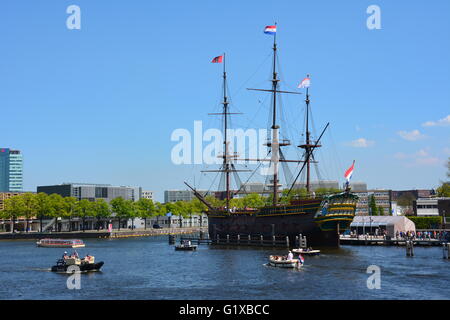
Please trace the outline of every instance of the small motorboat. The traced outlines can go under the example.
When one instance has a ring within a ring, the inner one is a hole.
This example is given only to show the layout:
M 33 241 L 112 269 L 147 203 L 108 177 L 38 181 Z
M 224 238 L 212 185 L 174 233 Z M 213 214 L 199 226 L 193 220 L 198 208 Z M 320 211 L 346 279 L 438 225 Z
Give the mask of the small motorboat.
M 276 267 L 289 268 L 300 268 L 303 264 L 301 260 L 297 259 L 289 259 L 288 260 L 286 256 L 282 256 L 272 255 L 269 258 L 269 265 Z
M 56 266 L 52 266 L 51 271 L 56 272 L 66 272 L 70 266 L 74 266 L 78 267 L 80 272 L 95 271 L 99 271 L 104 264 L 103 260 L 95 264 L 95 257 L 87 255 L 86 257 L 81 259 L 77 256 L 65 256 L 62 258 L 57 260 Z M 77 271 L 75 267 L 76 272 Z
M 36 242 L 37 247 L 59 248 L 80 248 L 85 247 L 85 245 L 83 241 L 78 239 L 53 239 L 48 238 L 44 239 L 41 239 Z
M 197 245 L 192 245 L 190 240 L 185 240 L 180 244 L 175 246 L 175 250 L 184 251 L 195 251 L 197 247 Z
M 320 254 L 320 250 L 315 250 L 311 248 L 297 248 L 299 249 L 295 249 L 291 250 L 295 253 L 296 253 L 304 255 L 318 255 Z

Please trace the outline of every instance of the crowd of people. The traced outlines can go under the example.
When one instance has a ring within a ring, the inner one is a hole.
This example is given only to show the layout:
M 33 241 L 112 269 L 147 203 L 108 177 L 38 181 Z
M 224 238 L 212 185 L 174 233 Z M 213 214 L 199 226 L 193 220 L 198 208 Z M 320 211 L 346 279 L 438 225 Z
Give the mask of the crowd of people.
M 416 231 L 418 232 L 413 231 L 401 232 L 397 231 L 396 234 L 396 238 L 399 239 L 409 239 L 424 240 L 433 239 L 440 240 L 447 239 L 448 233 L 445 231 L 439 231 L 433 230 L 435 231 Z

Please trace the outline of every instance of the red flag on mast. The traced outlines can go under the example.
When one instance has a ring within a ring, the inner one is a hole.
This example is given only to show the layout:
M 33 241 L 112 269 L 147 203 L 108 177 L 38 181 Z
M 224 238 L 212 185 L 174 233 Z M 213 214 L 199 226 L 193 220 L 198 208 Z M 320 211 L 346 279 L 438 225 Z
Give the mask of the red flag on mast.
M 214 58 L 211 62 L 214 63 L 222 63 L 223 59 L 223 55 L 219 56 L 218 56 Z

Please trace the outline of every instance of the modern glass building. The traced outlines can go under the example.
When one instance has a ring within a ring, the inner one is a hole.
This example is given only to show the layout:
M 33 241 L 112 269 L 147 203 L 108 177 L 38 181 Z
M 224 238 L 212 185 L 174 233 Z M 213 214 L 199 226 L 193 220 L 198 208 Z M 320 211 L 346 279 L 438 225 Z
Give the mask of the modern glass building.
M 19 192 L 23 191 L 23 160 L 21 152 L 18 150 L 12 150 L 8 148 L 0 148 L 0 192 Z

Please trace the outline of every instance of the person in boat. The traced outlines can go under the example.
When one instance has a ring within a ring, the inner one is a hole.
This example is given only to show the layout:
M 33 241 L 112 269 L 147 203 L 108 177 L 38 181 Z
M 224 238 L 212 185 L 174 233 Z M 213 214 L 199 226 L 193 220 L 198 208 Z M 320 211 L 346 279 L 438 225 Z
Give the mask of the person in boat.
M 79 256 L 77 252 L 78 251 L 75 251 L 72 253 L 72 257 L 75 258 L 79 258 Z
M 293 259 L 293 255 L 291 251 L 290 250 L 287 256 L 287 260 L 292 260 Z
M 62 257 L 64 259 L 65 259 L 69 258 L 67 254 L 67 251 L 65 251 Z

